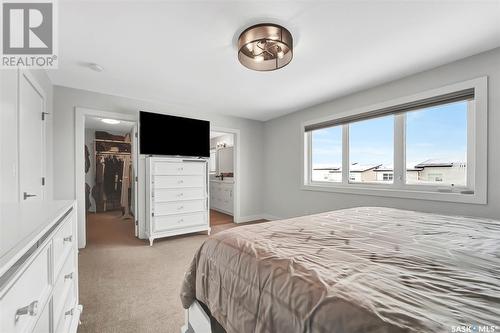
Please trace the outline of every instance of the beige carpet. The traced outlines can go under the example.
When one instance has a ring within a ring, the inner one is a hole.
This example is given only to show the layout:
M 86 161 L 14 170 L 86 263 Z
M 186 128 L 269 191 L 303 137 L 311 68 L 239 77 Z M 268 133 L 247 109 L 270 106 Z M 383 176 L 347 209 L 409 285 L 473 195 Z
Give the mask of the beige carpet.
M 184 273 L 196 250 L 208 235 L 198 234 L 155 240 L 153 247 L 149 247 L 147 242 L 134 237 L 133 220 L 120 220 L 118 211 L 104 214 L 89 214 L 87 221 L 87 248 L 80 250 L 79 256 L 80 302 L 84 307 L 78 332 L 104 333 L 109 332 L 173 332 L 178 333 L 184 321 L 184 312 L 179 299 L 179 292 Z M 211 227 L 214 233 L 238 225 L 231 223 Z

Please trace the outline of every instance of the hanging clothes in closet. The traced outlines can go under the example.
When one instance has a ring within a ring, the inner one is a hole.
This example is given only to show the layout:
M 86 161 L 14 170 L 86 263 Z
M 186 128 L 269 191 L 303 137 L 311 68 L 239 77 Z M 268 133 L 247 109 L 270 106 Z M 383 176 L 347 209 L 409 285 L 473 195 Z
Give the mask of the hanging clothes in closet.
M 124 136 L 112 135 L 108 133 L 100 131 L 96 131 L 94 144 L 95 150 L 96 171 L 95 176 L 95 185 L 92 190 L 92 194 L 96 202 L 96 212 L 102 212 L 112 210 L 121 210 L 123 215 L 129 216 L 131 179 L 130 174 L 132 165 L 131 152 L 131 140 L 128 134 Z
M 121 157 L 113 156 L 107 156 L 104 161 L 105 166 L 104 169 L 104 191 L 106 198 L 106 210 L 112 210 L 120 208 L 121 210 L 121 194 L 123 173 L 123 169 L 124 163 Z

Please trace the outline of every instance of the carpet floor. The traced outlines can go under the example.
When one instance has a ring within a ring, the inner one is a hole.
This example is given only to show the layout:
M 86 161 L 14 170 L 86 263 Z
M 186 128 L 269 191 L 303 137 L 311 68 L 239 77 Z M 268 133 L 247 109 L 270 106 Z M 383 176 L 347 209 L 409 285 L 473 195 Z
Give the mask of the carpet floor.
M 148 246 L 148 242 L 135 238 L 133 220 L 121 220 L 119 211 L 96 214 L 89 214 L 87 218 L 87 247 L 79 251 L 79 283 L 80 303 L 84 306 L 78 333 L 115 333 L 133 333 L 179 332 L 184 322 L 184 311 L 179 300 L 179 293 L 184 274 L 196 250 L 208 236 L 204 234 L 194 234 L 155 240 L 153 247 Z M 212 234 L 238 225 L 238 224 L 229 223 L 212 226 Z

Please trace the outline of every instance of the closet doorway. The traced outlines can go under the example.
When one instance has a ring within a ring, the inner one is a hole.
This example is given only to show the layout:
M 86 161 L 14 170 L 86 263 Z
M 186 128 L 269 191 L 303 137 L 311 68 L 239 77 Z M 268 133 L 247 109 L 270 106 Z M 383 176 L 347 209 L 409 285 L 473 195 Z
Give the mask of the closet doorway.
M 137 202 L 136 161 L 136 123 L 117 119 L 91 116 L 86 116 L 85 121 L 84 149 L 85 159 L 85 219 L 86 239 L 87 243 L 92 245 L 133 242 L 138 234 L 138 227 L 136 221 Z
M 238 220 L 235 217 L 236 199 L 235 190 L 237 185 L 236 158 L 236 133 L 215 130 L 211 130 L 210 135 L 210 149 L 209 172 L 210 196 L 210 226 L 215 226 L 233 223 Z

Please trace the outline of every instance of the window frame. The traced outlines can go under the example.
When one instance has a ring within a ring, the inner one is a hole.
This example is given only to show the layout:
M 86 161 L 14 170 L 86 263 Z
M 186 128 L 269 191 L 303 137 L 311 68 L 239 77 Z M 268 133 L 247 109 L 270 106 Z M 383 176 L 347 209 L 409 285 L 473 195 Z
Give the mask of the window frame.
M 354 194 L 442 201 L 481 204 L 487 204 L 487 86 L 487 77 L 485 76 L 400 98 L 374 105 L 340 113 L 319 119 L 303 122 L 300 127 L 300 133 L 303 141 L 302 176 L 300 187 L 304 190 L 323 191 Z M 467 186 L 452 186 L 437 184 L 406 184 L 406 158 L 405 154 L 406 146 L 406 113 L 394 114 L 394 159 L 393 182 L 387 184 L 350 182 L 349 177 L 349 123 L 337 125 L 342 127 L 342 182 L 312 181 L 312 142 L 310 133 L 305 130 L 306 126 L 357 115 L 369 114 L 377 110 L 426 99 L 470 88 L 474 88 L 474 100 L 469 100 L 467 119 Z M 462 192 L 473 190 L 473 194 Z

